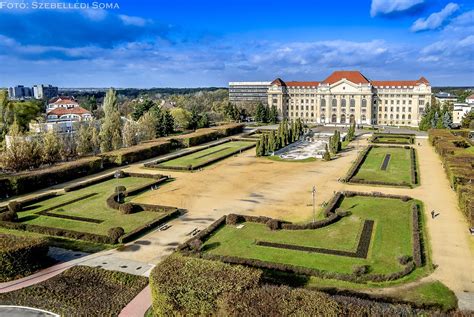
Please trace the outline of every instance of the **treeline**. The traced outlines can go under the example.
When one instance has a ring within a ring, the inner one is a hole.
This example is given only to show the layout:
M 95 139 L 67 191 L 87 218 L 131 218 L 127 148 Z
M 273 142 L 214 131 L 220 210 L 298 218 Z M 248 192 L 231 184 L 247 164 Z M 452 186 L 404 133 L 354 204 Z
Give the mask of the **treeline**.
M 303 135 L 304 131 L 304 127 L 302 122 L 300 119 L 290 122 L 286 119 L 280 123 L 278 128 L 276 131 L 266 132 L 262 133 L 262 134 L 256 145 L 256 156 L 263 156 L 268 155 L 296 141 Z
M 441 129 L 444 128 L 451 128 L 453 123 L 452 118 L 452 113 L 453 107 L 452 103 L 446 103 L 441 106 L 436 101 L 431 106 L 428 104 L 425 109 L 421 120 L 419 124 L 419 129 L 423 131 L 427 131 L 428 129 L 435 128 Z
M 263 105 L 263 103 L 259 102 L 256 107 L 254 114 L 254 119 L 256 122 L 267 123 L 272 123 L 274 124 L 278 122 L 278 111 L 275 105 L 272 105 L 271 107 Z
M 35 168 L 44 165 L 50 165 L 57 162 L 71 160 L 81 156 L 106 152 L 135 145 L 141 142 L 168 135 L 174 132 L 174 119 L 170 112 L 162 109 L 152 102 L 147 103 L 140 113 L 135 113 L 136 121 L 131 118 L 122 118 L 119 110 L 116 91 L 110 88 L 105 97 L 103 106 L 104 118 L 99 121 L 92 121 L 87 124 L 82 124 L 75 136 L 71 134 L 59 134 L 54 132 L 32 135 L 26 134 L 15 120 L 9 129 L 10 144 L 0 155 L 0 168 L 7 171 L 18 171 Z

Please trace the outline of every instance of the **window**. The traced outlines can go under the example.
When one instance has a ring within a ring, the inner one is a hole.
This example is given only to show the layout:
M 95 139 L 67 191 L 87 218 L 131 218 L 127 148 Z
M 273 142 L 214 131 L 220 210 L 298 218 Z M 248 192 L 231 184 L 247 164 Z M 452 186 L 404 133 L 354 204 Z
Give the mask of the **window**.
M 408 114 L 408 119 L 411 119 L 411 114 Z
M 353 95 L 351 100 L 350 98 L 350 107 L 355 107 L 355 99 L 353 99 Z
M 336 99 L 332 99 L 332 105 L 333 107 L 337 107 L 337 100 Z
M 379 107 L 379 111 L 382 111 L 382 107 Z
M 346 107 L 346 101 L 347 100 L 343 99 L 341 101 L 341 107 Z
M 362 99 L 362 105 L 361 105 L 364 109 L 367 105 L 367 100 L 366 99 Z
M 325 107 L 326 105 L 326 100 L 325 99 L 321 99 L 321 107 Z

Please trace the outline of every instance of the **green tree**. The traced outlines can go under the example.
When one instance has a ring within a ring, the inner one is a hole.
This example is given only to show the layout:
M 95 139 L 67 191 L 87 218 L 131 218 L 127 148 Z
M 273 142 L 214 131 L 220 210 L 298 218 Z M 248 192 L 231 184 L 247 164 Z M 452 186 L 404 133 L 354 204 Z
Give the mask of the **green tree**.
M 258 102 L 256 107 L 254 117 L 255 117 L 255 121 L 258 122 L 264 123 L 267 122 L 267 113 L 266 108 L 263 104 L 262 102 Z
M 93 95 L 94 96 L 89 96 L 85 101 L 81 103 L 81 107 L 82 107 L 92 112 L 95 112 L 93 111 L 97 110 L 97 101 L 95 96 Z
M 174 108 L 172 109 L 171 110 L 171 114 L 174 120 L 176 128 L 178 129 L 188 129 L 191 116 L 190 112 L 182 108 Z
M 276 106 L 274 105 L 272 105 L 269 112 L 268 119 L 269 122 L 274 124 L 278 122 L 278 111 Z
M 156 105 L 153 101 L 149 100 L 145 100 L 145 101 L 138 103 L 133 107 L 133 110 L 131 115 L 133 120 L 136 121 L 137 121 L 147 112 L 152 108 L 156 106 Z
M 40 166 L 41 162 L 41 148 L 36 138 L 29 137 L 22 132 L 20 126 L 14 121 L 10 127 L 8 134 L 10 141 L 9 145 L 0 154 L 0 166 L 4 169 L 16 172 Z
M 105 152 L 118 149 L 122 146 L 122 140 L 121 127 L 122 127 L 120 114 L 118 110 L 116 93 L 114 89 L 109 89 L 104 100 L 104 105 L 103 107 L 105 116 L 101 127 L 100 136 L 101 143 L 100 148 L 102 152 Z
M 175 122 L 174 124 L 174 119 L 169 110 L 167 110 L 163 113 L 165 113 L 164 118 L 164 125 L 165 135 L 169 135 L 169 134 L 173 133 Z
M 137 123 L 133 122 L 135 121 L 128 120 L 124 123 L 123 130 L 122 129 L 123 144 L 126 148 L 127 147 L 133 146 L 139 143 L 140 139 L 139 140 L 139 135 Z M 152 127 L 153 131 L 154 133 L 154 127 Z
M 43 164 L 52 164 L 60 160 L 61 158 L 62 147 L 63 145 L 61 138 L 54 131 L 50 131 L 43 135 L 42 139 L 41 154 L 41 160 Z
M 91 126 L 83 124 L 79 129 L 77 133 L 77 147 L 76 152 L 77 150 L 78 155 L 83 156 L 87 155 L 92 152 L 93 152 L 93 130 Z
M 263 156 L 264 154 L 264 150 L 263 135 L 257 140 L 256 147 L 256 156 L 259 157 Z
M 469 111 L 471 112 L 466 113 L 463 117 L 461 121 L 461 127 L 464 128 L 474 129 L 474 110 Z
M 200 117 L 198 121 L 197 127 L 200 128 L 205 128 L 210 126 L 210 122 L 209 117 L 207 113 L 203 113 L 205 114 L 200 115 Z
M 156 137 L 157 129 L 156 130 L 158 120 L 156 116 L 151 113 L 153 112 L 147 112 L 139 119 L 138 124 L 139 129 L 140 140 L 150 140 Z
M 328 144 L 326 142 L 325 147 L 325 151 L 323 156 L 323 160 L 325 161 L 329 161 L 331 160 L 331 156 L 328 148 Z

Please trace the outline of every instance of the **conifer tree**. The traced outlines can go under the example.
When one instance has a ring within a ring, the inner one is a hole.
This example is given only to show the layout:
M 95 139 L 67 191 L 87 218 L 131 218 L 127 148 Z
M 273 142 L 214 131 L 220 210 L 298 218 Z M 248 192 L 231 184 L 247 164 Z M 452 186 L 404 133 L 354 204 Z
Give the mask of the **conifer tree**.
M 328 148 L 328 144 L 326 142 L 325 147 L 325 152 L 323 156 L 323 160 L 325 161 L 329 161 L 331 160 L 331 156 Z

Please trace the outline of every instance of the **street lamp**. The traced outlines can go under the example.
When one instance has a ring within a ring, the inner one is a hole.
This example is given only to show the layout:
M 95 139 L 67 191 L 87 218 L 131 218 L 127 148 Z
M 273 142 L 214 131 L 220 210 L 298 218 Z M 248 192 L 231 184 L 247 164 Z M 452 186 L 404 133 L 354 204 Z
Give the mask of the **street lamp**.
M 315 198 L 316 192 L 316 188 L 313 184 L 312 192 L 312 196 L 313 204 L 312 202 L 313 208 L 313 224 L 315 221 Z

